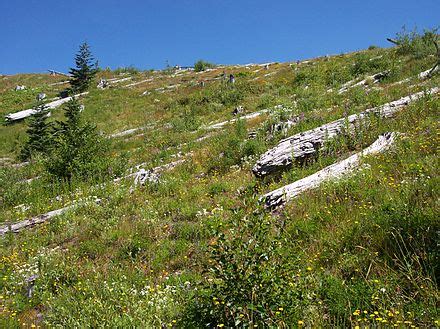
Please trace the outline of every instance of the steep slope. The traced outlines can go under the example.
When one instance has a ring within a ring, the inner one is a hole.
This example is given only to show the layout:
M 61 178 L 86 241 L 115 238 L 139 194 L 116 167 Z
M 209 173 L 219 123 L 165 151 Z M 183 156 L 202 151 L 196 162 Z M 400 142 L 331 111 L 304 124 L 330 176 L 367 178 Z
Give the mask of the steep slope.
M 0 171 L 2 243 L 2 297 L 1 301 L 2 325 L 95 326 L 201 327 L 262 325 L 283 326 L 354 326 L 407 325 L 434 326 L 438 316 L 438 280 L 440 276 L 438 245 L 438 187 L 439 105 L 438 92 L 425 92 L 439 86 L 439 74 L 423 80 L 417 75 L 433 66 L 434 58 L 401 54 L 398 48 L 366 50 L 358 53 L 318 58 L 300 62 L 218 67 L 199 73 L 190 70 L 122 73 L 102 71 L 99 76 L 113 83 L 106 89 L 93 88 L 82 99 L 85 119 L 95 123 L 111 142 L 110 156 L 122 160 L 110 179 L 102 181 L 73 181 L 69 186 L 51 181 L 38 162 L 17 166 L 16 156 L 25 137 L 26 121 L 0 127 L 2 167 Z M 370 116 L 352 129 L 347 128 L 319 148 L 315 155 L 265 178 L 256 178 L 251 171 L 260 156 L 286 138 L 419 92 L 420 97 L 402 107 L 393 117 Z M 365 149 L 386 132 L 400 133 L 389 150 L 360 159 L 364 169 L 337 181 L 330 181 L 300 195 L 272 213 L 258 200 L 269 192 L 295 182 Z M 2 116 L 32 107 L 35 95 L 42 91 L 52 98 L 66 86 L 57 83 L 65 79 L 39 75 L 1 77 L 0 106 Z M 6 232 L 17 222 L 67 207 L 62 213 L 16 233 Z M 135 174 L 142 169 L 154 169 L 154 180 Z M 52 120 L 61 120 L 63 115 L 62 107 L 52 110 Z M 224 74 L 234 74 L 237 81 L 232 86 L 223 79 Z M 239 106 L 244 108 L 240 121 L 232 112 Z M 22 83 L 29 89 L 21 91 L 11 90 Z M 387 71 L 381 79 L 364 78 Z

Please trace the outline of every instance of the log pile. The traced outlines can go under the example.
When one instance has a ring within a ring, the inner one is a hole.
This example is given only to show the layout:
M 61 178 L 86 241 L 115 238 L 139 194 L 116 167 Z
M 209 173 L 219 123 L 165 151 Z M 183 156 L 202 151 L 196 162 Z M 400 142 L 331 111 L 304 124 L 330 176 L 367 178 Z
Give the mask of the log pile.
M 386 151 L 395 141 L 397 134 L 395 133 L 387 133 L 382 135 L 371 145 L 362 151 L 353 155 L 342 161 L 327 167 L 309 176 L 304 178 L 266 194 L 260 198 L 260 201 L 264 202 L 266 207 L 272 209 L 276 208 L 284 204 L 293 198 L 306 191 L 317 187 L 324 182 L 329 180 L 342 178 L 351 173 L 360 166 L 362 157 Z
M 256 163 L 252 170 L 255 176 L 262 177 L 274 172 L 290 167 L 294 161 L 302 161 L 309 157 L 314 156 L 326 141 L 335 137 L 341 134 L 348 129 L 348 131 L 352 130 L 361 123 L 368 123 L 368 117 L 371 115 L 376 115 L 382 118 L 392 117 L 397 112 L 412 102 L 422 97 L 426 94 L 435 94 L 439 92 L 440 88 L 436 87 L 424 92 L 419 92 L 402 98 L 375 108 L 368 109 L 358 114 L 351 115 L 346 118 L 342 118 L 311 130 L 296 134 L 280 141 L 278 145 L 264 153 Z

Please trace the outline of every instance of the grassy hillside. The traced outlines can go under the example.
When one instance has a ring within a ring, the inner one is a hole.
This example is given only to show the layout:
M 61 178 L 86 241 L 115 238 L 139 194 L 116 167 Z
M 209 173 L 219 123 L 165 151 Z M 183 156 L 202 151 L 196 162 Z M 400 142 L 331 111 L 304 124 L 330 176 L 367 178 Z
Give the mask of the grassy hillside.
M 298 63 L 218 67 L 199 73 L 192 71 L 100 72 L 98 77 L 126 79 L 103 90 L 94 88 L 80 100 L 85 106 L 83 116 L 107 136 L 133 128 L 143 128 L 125 136 L 110 138 L 109 156 L 120 160 L 111 178 L 121 177 L 139 164 L 148 169 L 180 159 L 186 160 L 161 173 L 159 182 L 134 187 L 133 179 L 72 181 L 69 185 L 54 181 L 46 174 L 40 160 L 14 167 L 21 146 L 26 139 L 26 121 L 0 126 L 0 180 L 1 202 L 0 225 L 7 225 L 69 205 L 78 200 L 90 200 L 40 225 L 1 237 L 1 276 L 0 323 L 2 327 L 58 326 L 69 327 L 95 326 L 186 327 L 271 326 L 278 327 L 385 327 L 438 326 L 440 263 L 439 242 L 439 95 L 427 95 L 409 105 L 391 119 L 371 118 L 371 123 L 326 144 L 316 158 L 264 179 L 256 179 L 250 170 L 260 155 L 286 137 L 379 105 L 440 85 L 440 74 L 421 80 L 417 74 L 432 67 L 436 58 L 396 47 L 388 49 L 374 48 L 356 53 L 312 59 Z M 263 194 L 307 176 L 369 146 L 380 134 L 390 131 L 402 133 L 392 149 L 380 155 L 365 157 L 363 169 L 339 181 L 325 184 L 300 196 L 274 212 L 265 209 L 258 200 Z M 0 76 L 0 115 L 33 107 L 36 94 L 42 91 L 52 98 L 67 85 L 50 85 L 65 79 L 41 74 Z M 242 105 L 246 114 L 266 109 L 271 110 L 249 120 L 238 120 L 218 129 L 209 129 L 208 125 L 235 118 L 231 111 Z M 389 76 L 377 83 L 370 80 L 343 93 L 337 91 L 348 81 L 365 77 L 389 69 Z M 297 116 L 299 122 L 285 131 L 270 133 L 270 125 Z M 231 86 L 222 77 L 223 73 L 235 75 L 237 82 Z M 63 110 L 53 109 L 51 120 L 63 120 Z M 19 83 L 29 87 L 23 91 L 12 90 Z

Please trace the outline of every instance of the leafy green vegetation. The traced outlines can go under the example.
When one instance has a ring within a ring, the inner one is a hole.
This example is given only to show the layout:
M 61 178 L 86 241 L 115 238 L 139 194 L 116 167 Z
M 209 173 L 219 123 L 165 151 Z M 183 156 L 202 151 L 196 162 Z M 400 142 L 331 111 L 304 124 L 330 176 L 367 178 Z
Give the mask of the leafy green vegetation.
M 215 64 L 203 60 L 199 60 L 194 64 L 194 68 L 195 72 L 199 72 L 207 70 L 206 69 L 215 67 Z
M 1 236 L 0 325 L 4 327 L 30 326 L 101 327 L 312 327 L 438 327 L 438 283 L 440 278 L 438 200 L 440 182 L 438 160 L 440 100 L 437 95 L 427 95 L 400 110 L 393 118 L 372 118 L 368 126 L 361 125 L 326 144 L 316 157 L 274 176 L 256 180 L 250 170 L 260 155 L 286 137 L 440 84 L 439 74 L 420 81 L 417 75 L 433 66 L 437 58 L 402 52 L 399 46 L 389 49 L 373 48 L 357 53 L 312 59 L 308 62 L 271 64 L 267 70 L 258 66 L 217 68 L 198 74 L 192 71 L 169 73 L 156 71 L 125 75 L 105 70 L 97 73 L 98 78 L 114 79 L 131 78 L 102 91 L 90 86 L 88 95 L 78 100 L 86 106 L 79 115 L 78 103 L 70 103 L 64 110 L 54 109 L 48 121 L 60 131 L 52 162 L 71 182 L 47 178 L 44 161 L 34 161 L 19 167 L 12 167 L 26 138 L 26 121 L 0 127 L 1 157 L 6 158 L 0 168 L 0 222 L 5 225 L 74 204 L 74 208 L 35 227 Z M 364 158 L 362 169 L 339 181 L 329 182 L 301 195 L 273 213 L 263 208 L 258 199 L 264 194 L 312 174 L 367 147 L 382 133 L 390 131 L 402 133 L 394 146 L 385 153 Z M 32 107 L 36 90 L 55 96 L 64 85 L 51 85 L 62 79 L 43 75 L 16 75 L 0 81 L 0 104 L 4 114 Z M 146 170 L 177 161 L 183 160 L 170 169 L 162 169 L 159 180 L 135 186 L 132 177 L 115 182 L 111 179 L 132 173 L 140 163 Z M 390 69 L 388 78 L 337 93 L 344 83 Z M 248 114 L 267 109 L 271 110 L 247 120 L 231 114 L 238 105 Z M 238 78 L 233 87 L 222 80 L 223 70 Z M 295 124 L 274 132 L 273 125 L 295 119 Z M 208 129 L 211 124 L 235 119 L 221 129 Z M 28 84 L 29 90 L 21 92 L 11 90 L 16 84 Z M 103 171 L 97 182 L 81 176 Z M 140 129 L 117 137 L 110 136 L 134 128 Z M 201 78 L 208 82 L 203 88 L 196 83 Z M 99 198 L 101 203 L 87 201 Z

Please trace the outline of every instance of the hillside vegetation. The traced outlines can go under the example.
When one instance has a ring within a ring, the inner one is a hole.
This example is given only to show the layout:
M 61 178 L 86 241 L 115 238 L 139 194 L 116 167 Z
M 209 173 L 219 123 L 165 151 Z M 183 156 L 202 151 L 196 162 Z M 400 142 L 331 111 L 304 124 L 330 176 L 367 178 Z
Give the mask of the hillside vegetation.
M 439 162 L 440 129 L 438 92 L 427 92 L 440 84 L 440 74 L 418 77 L 438 61 L 435 47 L 417 35 L 410 35 L 397 47 L 385 49 L 374 47 L 354 53 L 322 57 L 299 62 L 206 67 L 198 72 L 190 70 L 138 71 L 132 68 L 100 71 L 88 94 L 78 99 L 84 105 L 83 120 L 94 124 L 108 143 L 105 153 L 114 163 L 104 175 L 58 180 L 45 171 L 44 159 L 36 157 L 29 163 L 19 163 L 20 150 L 26 139 L 27 120 L 0 126 L 0 224 L 6 232 L 1 236 L 0 327 L 8 327 L 226 327 L 437 327 L 440 319 L 438 283 L 440 279 Z M 287 137 L 418 92 L 425 93 L 389 118 L 373 116 L 325 143 L 316 154 L 272 175 L 257 179 L 251 171 L 259 157 Z M 386 132 L 399 132 L 398 138 L 389 150 L 362 158 L 362 168 L 339 180 L 331 180 L 292 199 L 282 207 L 267 210 L 260 199 L 266 193 L 303 178 L 364 149 Z M 67 77 L 39 74 L 0 76 L 0 116 L 34 107 L 36 94 L 45 92 L 50 100 L 69 85 L 60 83 Z M 16 232 L 7 231 L 15 223 L 73 205 L 61 214 Z M 156 178 L 135 184 L 135 171 L 153 169 Z M 51 110 L 50 122 L 65 120 L 62 107 Z M 95 88 L 101 77 L 110 81 L 108 89 Z M 362 84 L 355 83 L 383 71 L 381 79 L 367 78 Z M 226 80 L 230 73 L 237 79 L 233 85 Z M 15 85 L 25 85 L 28 89 L 15 91 Z M 243 111 L 234 117 L 233 110 L 241 106 Z M 215 128 L 211 125 L 232 120 Z

